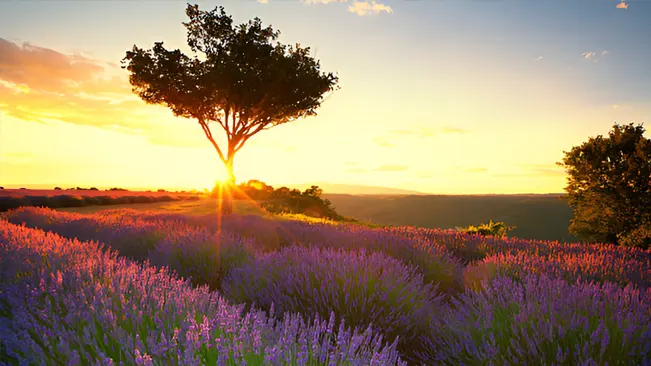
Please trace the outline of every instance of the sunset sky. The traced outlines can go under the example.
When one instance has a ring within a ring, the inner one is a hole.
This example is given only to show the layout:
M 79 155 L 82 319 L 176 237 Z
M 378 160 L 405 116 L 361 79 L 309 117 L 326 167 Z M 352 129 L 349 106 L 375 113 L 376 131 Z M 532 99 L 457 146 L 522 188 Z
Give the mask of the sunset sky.
M 441 194 L 486 193 L 535 193 L 562 192 L 566 175 L 554 163 L 561 160 L 564 152 L 598 134 L 607 134 L 614 123 L 644 122 L 648 131 L 651 125 L 651 1 L 629 1 L 626 6 L 611 0 L 519 1 L 474 1 L 454 0 L 422 1 L 269 0 L 265 1 L 199 1 L 203 11 L 222 4 L 238 24 L 257 16 L 281 31 L 280 42 L 310 46 L 325 71 L 338 72 L 341 87 L 322 104 L 319 115 L 264 131 L 251 139 L 234 160 L 237 180 L 259 179 L 273 185 L 322 182 L 384 186 Z M 126 71 L 119 68 L 120 61 L 133 45 L 150 49 L 155 41 L 164 41 L 166 48 L 188 50 L 184 26 L 186 2 L 180 1 L 0 1 L 0 185 L 7 187 L 39 185 L 162 188 L 210 188 L 223 173 L 223 166 L 196 121 L 173 117 L 167 107 L 146 105 L 131 92 Z

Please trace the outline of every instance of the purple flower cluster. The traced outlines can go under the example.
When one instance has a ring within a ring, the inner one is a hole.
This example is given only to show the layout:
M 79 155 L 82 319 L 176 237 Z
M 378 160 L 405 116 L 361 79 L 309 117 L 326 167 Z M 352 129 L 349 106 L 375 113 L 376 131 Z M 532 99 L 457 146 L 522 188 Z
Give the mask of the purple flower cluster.
M 126 215 L 116 210 L 112 210 L 102 215 L 85 215 L 73 213 L 60 212 L 44 208 L 24 207 L 19 209 L 11 211 L 8 216 L 9 221 L 16 224 L 24 224 L 29 227 L 50 231 L 68 238 L 75 238 L 81 240 L 95 240 L 100 241 L 112 249 L 118 251 L 121 255 L 134 260 L 144 260 L 148 258 L 148 254 L 162 238 L 166 236 L 168 232 L 175 232 L 186 229 L 181 222 L 170 220 L 142 221 L 136 216 Z
M 561 279 L 554 279 L 544 275 L 527 274 L 518 282 L 506 276 L 498 276 L 481 291 L 469 291 L 454 301 L 447 313 L 434 319 L 431 326 L 432 331 L 427 342 L 429 346 L 422 349 L 421 357 L 429 364 L 451 365 L 470 364 L 496 364 L 592 365 L 651 365 L 651 289 L 641 290 L 632 285 L 622 288 L 611 283 L 601 284 L 571 284 Z
M 400 261 L 383 254 L 363 251 L 347 252 L 343 250 L 311 248 L 294 246 L 269 254 L 246 266 L 233 270 L 223 284 L 223 295 L 239 303 L 253 304 L 264 309 L 274 307 L 280 311 L 298 312 L 309 315 L 316 314 L 324 317 L 332 311 L 347 324 L 354 326 L 373 326 L 391 340 L 400 337 L 399 348 L 406 355 L 404 351 L 414 347 L 413 341 L 427 330 L 428 320 L 441 312 L 441 298 L 431 284 L 424 283 L 423 277 L 414 266 L 407 266 Z
M 168 266 L 181 276 L 191 279 L 194 284 L 207 285 L 212 289 L 219 289 L 223 280 L 231 270 L 249 263 L 255 251 L 254 246 L 250 239 L 243 238 L 236 234 L 222 230 L 218 234 L 203 228 L 186 228 L 186 230 L 171 231 L 156 245 L 149 255 L 151 263 L 158 266 Z
M 0 339 L 0 359 L 9 354 L 26 360 L 31 352 L 49 352 L 49 363 L 97 362 L 103 364 L 114 363 L 219 364 L 226 362 L 254 364 L 334 364 L 345 359 L 344 364 L 396 364 L 396 352 L 415 364 L 516 364 L 651 365 L 651 251 L 597 244 L 575 244 L 471 235 L 455 231 L 404 227 L 372 229 L 359 226 L 269 219 L 256 216 L 190 216 L 119 209 L 88 215 L 61 213 L 46 209 L 24 208 L 7 213 L 9 221 L 54 232 L 66 237 L 98 241 L 82 243 L 3 223 L 5 232 L 0 238 L 0 331 L 12 330 L 12 336 Z M 145 263 L 140 266 L 97 249 L 103 243 L 125 257 L 149 261 L 159 267 L 167 267 L 203 287 L 197 288 Z M 344 324 L 367 330 L 356 333 L 342 328 Z M 379 337 L 396 343 L 382 348 Z M 273 308 L 281 314 L 286 314 L 282 321 L 274 318 Z M 223 298 L 239 306 L 226 305 Z
M 466 261 L 477 264 L 477 259 L 483 258 L 483 262 L 495 264 L 511 275 L 516 277 L 520 274 L 535 273 L 544 273 L 551 276 L 557 276 L 572 282 L 577 280 L 586 281 L 609 281 L 625 286 L 631 283 L 644 288 L 651 286 L 651 252 L 633 247 L 622 247 L 606 244 L 591 244 L 567 243 L 511 238 L 498 238 L 487 236 L 473 235 L 447 230 L 412 228 L 387 228 L 388 232 L 406 236 L 417 242 L 434 243 L 447 247 L 455 254 L 467 253 Z M 474 257 L 475 261 L 470 261 L 470 256 Z
M 98 243 L 66 239 L 57 235 L 0 221 L 0 359 L 23 364 L 55 364 L 86 365 L 135 364 L 142 365 L 165 364 L 199 365 L 256 364 L 275 365 L 296 364 L 317 365 L 328 364 L 377 365 L 402 364 L 395 349 L 396 344 L 384 345 L 380 336 L 368 328 L 362 331 L 342 327 L 335 333 L 336 318 L 331 313 L 329 321 L 317 317 L 311 322 L 305 322 L 302 316 L 286 313 L 279 321 L 256 310 L 242 314 L 242 306 L 232 306 L 206 287 L 194 288 L 186 281 L 177 279 L 165 271 L 117 257 L 115 252 L 102 251 Z

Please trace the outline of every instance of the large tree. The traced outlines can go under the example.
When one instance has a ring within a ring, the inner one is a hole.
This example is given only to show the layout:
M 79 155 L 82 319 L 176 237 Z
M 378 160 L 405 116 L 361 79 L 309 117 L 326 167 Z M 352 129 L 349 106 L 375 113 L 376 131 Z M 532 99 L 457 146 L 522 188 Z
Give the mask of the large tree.
M 592 137 L 586 142 L 566 153 L 562 163 L 557 163 L 565 167 L 568 177 L 568 183 L 566 187 L 567 199 L 574 212 L 570 227 L 570 232 L 585 240 L 599 242 L 638 246 L 647 249 L 651 243 L 651 139 L 645 137 L 643 125 L 635 125 L 631 124 L 622 126 L 615 124 L 607 137 L 602 136 Z
M 129 79 L 135 93 L 147 103 L 164 105 L 170 108 L 174 115 L 196 120 L 228 171 L 229 177 L 227 187 L 234 187 L 233 163 L 235 155 L 251 137 L 263 130 L 308 116 L 315 115 L 325 96 L 336 88 L 338 78 L 332 73 L 321 72 L 320 63 L 311 56 L 309 47 L 283 45 L 277 41 L 280 32 L 269 26 L 264 28 L 260 19 L 256 18 L 240 25 L 234 25 L 232 17 L 227 15 L 223 7 L 217 7 L 209 12 L 200 10 L 198 5 L 188 4 L 186 11 L 189 22 L 183 24 L 187 30 L 187 42 L 193 54 L 189 57 L 179 50 L 167 50 L 161 42 L 156 42 L 152 49 L 144 50 L 134 45 L 132 50 L 127 52 L 122 64 L 130 73 Z M 225 133 L 225 143 L 218 143 L 213 126 Z M 232 209 L 232 200 L 228 189 L 224 212 L 230 213 Z

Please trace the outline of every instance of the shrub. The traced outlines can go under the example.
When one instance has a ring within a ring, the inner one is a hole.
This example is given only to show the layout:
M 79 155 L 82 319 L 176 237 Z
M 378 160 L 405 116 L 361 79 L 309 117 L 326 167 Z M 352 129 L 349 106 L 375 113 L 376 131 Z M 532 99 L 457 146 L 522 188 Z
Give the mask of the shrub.
M 556 364 L 643 365 L 651 363 L 651 315 L 648 304 L 651 300 L 651 289 L 642 291 L 630 286 L 623 289 L 611 284 L 570 283 L 542 275 L 528 274 L 519 281 L 515 281 L 508 277 L 498 276 L 481 291 L 469 291 L 456 301 L 446 314 L 434 319 L 427 347 L 423 348 L 421 354 L 428 364 L 445 365 L 480 364 Z
M 0 358 L 10 364 L 108 364 L 121 363 L 133 365 L 176 364 L 257 364 L 274 365 L 297 364 L 402 364 L 395 350 L 395 344 L 384 346 L 381 337 L 368 328 L 364 331 L 350 330 L 342 327 L 334 334 L 334 316 L 328 322 L 318 318 L 308 324 L 298 315 L 284 314 L 280 322 L 255 310 L 242 317 L 242 307 L 229 305 L 215 293 L 204 287 L 193 289 L 188 282 L 175 279 L 166 271 L 158 271 L 148 266 L 140 266 L 103 251 L 94 242 L 81 242 L 0 221 L 0 330 Z
M 250 244 L 240 237 L 232 233 L 223 232 L 213 233 L 205 229 L 192 229 L 186 226 L 185 230 L 168 231 L 166 236 L 156 245 L 149 257 L 153 265 L 168 266 L 181 276 L 191 279 L 194 284 L 201 285 L 207 285 L 212 289 L 220 289 L 222 281 L 233 269 L 246 265 L 250 262 Z
M 501 237 L 506 237 L 508 232 L 516 228 L 513 226 L 508 226 L 503 223 L 505 222 L 493 222 L 491 219 L 488 224 L 482 223 L 476 227 L 472 225 L 456 229 L 467 234 L 476 235 L 488 236 Z
M 240 268 L 234 269 L 222 283 L 222 290 L 225 296 L 237 303 L 245 302 L 266 309 L 273 307 L 282 312 L 298 312 L 310 316 L 316 313 L 324 317 L 332 311 L 348 325 L 365 327 L 372 324 L 376 329 L 381 330 L 389 340 L 400 336 L 399 347 L 405 354 L 409 354 L 414 342 L 427 328 L 429 318 L 434 317 L 439 310 L 441 299 L 431 284 L 425 284 L 422 276 L 413 266 L 406 266 L 400 261 L 380 253 L 368 253 L 363 250 L 356 252 L 347 252 L 342 250 L 296 247 L 290 247 L 267 255 Z

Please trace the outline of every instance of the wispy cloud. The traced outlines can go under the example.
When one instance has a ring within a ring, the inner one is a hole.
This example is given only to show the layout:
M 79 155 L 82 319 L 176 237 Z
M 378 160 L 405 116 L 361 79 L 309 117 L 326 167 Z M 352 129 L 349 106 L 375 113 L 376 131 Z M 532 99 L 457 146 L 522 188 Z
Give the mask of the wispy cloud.
M 463 169 L 464 172 L 469 173 L 480 173 L 487 172 L 488 170 L 487 168 L 479 167 L 475 167 L 473 168 L 469 168 Z
M 386 13 L 388 14 L 393 13 L 393 9 L 389 6 L 385 4 L 376 2 L 375 0 L 354 0 L 351 5 L 348 6 L 348 11 L 356 14 L 360 16 L 364 16 L 377 14 L 382 13 Z M 301 0 L 302 3 L 307 4 L 320 4 L 343 3 L 349 3 L 349 0 Z M 257 0 L 257 2 L 265 4 L 269 3 L 269 0 Z
M 344 166 L 355 166 L 359 165 L 359 162 L 344 162 Z
M 443 127 L 442 129 L 442 133 L 447 134 L 463 134 L 471 132 L 469 131 L 471 130 L 461 128 L 453 127 Z
M 356 1 L 348 7 L 349 11 L 358 15 L 361 16 L 376 14 L 383 13 L 381 12 L 389 13 L 393 13 L 393 9 L 389 6 L 384 4 L 377 3 L 376 1 Z
M 544 57 L 542 56 L 537 56 L 539 57 L 535 58 L 536 61 L 540 61 L 544 59 Z
M 386 164 L 380 166 L 375 169 L 375 171 L 392 172 L 404 171 L 408 169 L 408 166 L 402 165 L 398 165 Z
M 385 138 L 381 137 L 376 137 L 372 139 L 373 143 L 378 146 L 388 148 L 394 148 L 397 146 L 396 145 L 386 140 Z
M 171 120 L 165 120 L 165 116 L 171 116 L 171 112 L 165 107 L 147 105 L 132 93 L 126 72 L 120 69 L 118 65 L 96 59 L 82 53 L 68 54 L 27 43 L 19 44 L 0 38 L 0 110 L 8 116 L 30 122 L 43 123 L 61 122 L 84 126 L 96 127 L 128 134 L 144 136 L 150 143 L 167 146 L 182 147 L 207 147 L 198 126 L 196 132 L 190 127 L 186 133 L 180 133 L 179 126 Z
M 619 9 L 626 9 L 628 8 L 628 4 L 622 0 L 621 1 L 619 4 L 617 4 L 616 8 Z
M 611 53 L 607 50 L 602 50 L 604 51 L 597 52 L 591 51 L 582 53 L 582 57 L 585 59 L 590 60 L 594 62 L 598 62 L 598 60 L 605 56 L 609 55 Z
M 339 3 L 344 3 L 349 1 L 347 0 L 302 0 L 303 3 L 310 4 L 320 4 Z
M 135 131 L 146 126 L 136 109 L 146 105 L 133 94 L 125 75 L 109 76 L 111 72 L 119 72 L 105 62 L 78 55 L 70 55 L 25 43 L 22 46 L 0 38 L 0 109 L 9 116 L 29 121 L 45 123 L 49 120 L 57 120 L 76 124 L 115 129 L 121 127 Z
M 408 129 L 390 130 L 388 134 L 395 135 L 413 136 L 422 137 L 431 137 L 443 134 L 463 134 L 471 132 L 470 130 L 462 128 L 446 126 L 438 129 L 427 127 L 422 126 L 412 129 Z
M 553 164 L 526 164 L 521 167 L 526 170 L 533 174 L 537 175 L 552 176 L 565 176 L 566 174 L 565 170 L 561 167 L 557 165 Z
M 0 155 L 0 161 L 13 163 L 18 164 L 23 164 L 32 162 L 33 158 L 34 158 L 34 154 L 30 152 L 2 152 Z

